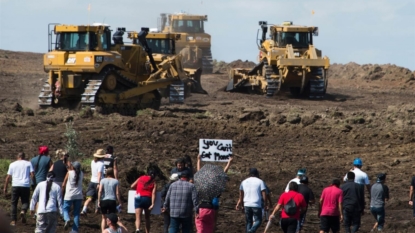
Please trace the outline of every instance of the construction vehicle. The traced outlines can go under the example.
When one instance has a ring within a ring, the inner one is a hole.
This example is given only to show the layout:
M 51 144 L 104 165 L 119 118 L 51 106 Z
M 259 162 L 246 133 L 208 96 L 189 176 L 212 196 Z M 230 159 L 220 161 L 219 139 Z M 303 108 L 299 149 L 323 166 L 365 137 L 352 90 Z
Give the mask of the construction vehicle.
M 207 92 L 202 88 L 201 83 L 201 75 L 202 71 L 201 68 L 194 69 L 188 68 L 183 68 L 182 61 L 182 54 L 176 54 L 176 41 L 180 40 L 181 34 L 155 32 L 150 29 L 149 33 L 146 37 L 148 45 L 151 48 L 154 60 L 157 65 L 161 63 L 167 58 L 174 60 L 172 67 L 178 74 L 180 78 L 188 88 L 186 88 L 187 92 L 185 94 L 187 97 L 190 93 L 188 92 L 207 94 Z M 135 32 L 128 32 L 128 38 L 132 40 L 134 44 L 140 43 L 138 39 L 139 33 Z
M 172 68 L 175 64 L 175 59 L 167 58 L 158 64 L 156 64 L 150 48 L 147 43 L 146 39 L 149 29 L 144 27 L 137 35 L 138 44 L 124 44 L 123 35 L 127 29 L 119 27 L 112 37 L 114 43 L 111 43 L 111 31 L 109 26 L 104 24 L 80 25 L 49 24 L 48 28 L 49 35 L 48 52 L 44 56 L 44 69 L 48 74 L 48 79 L 44 85 L 38 99 L 40 107 L 57 106 L 67 107 L 70 103 L 79 102 L 82 107 L 88 107 L 102 113 L 118 112 L 127 115 L 134 115 L 138 109 L 152 108 L 157 110 L 160 106 L 162 97 L 170 96 L 170 102 L 179 103 L 184 101 L 185 84 L 180 80 L 181 76 Z M 158 88 L 169 88 L 170 92 L 159 93 Z
M 180 39 L 176 41 L 176 51 L 182 55 L 182 61 L 185 68 L 194 68 L 192 69 L 202 68 L 203 73 L 212 73 L 213 69 L 213 64 L 211 48 L 211 37 L 209 34 L 205 33 L 204 24 L 208 19 L 207 15 L 193 15 L 185 13 L 180 13 L 170 14 L 162 13 L 159 18 L 158 25 L 160 31 L 166 33 L 177 33 L 181 34 Z
M 259 64 L 252 69 L 242 69 L 236 68 L 229 71 L 230 81 L 225 91 L 240 91 L 245 90 L 249 92 L 264 94 L 268 96 L 272 96 L 279 92 L 282 87 L 289 88 L 292 95 L 299 96 L 307 96 L 310 98 L 323 98 L 326 92 L 328 82 L 327 75 L 330 62 L 327 56 L 322 57 L 322 52 L 314 47 L 313 42 L 313 36 L 318 36 L 318 27 L 312 27 L 295 25 L 291 22 L 285 22 L 280 25 L 271 25 L 270 28 L 269 38 L 266 38 L 268 27 L 266 20 L 258 22 L 261 27 L 262 35 L 258 45 L 259 51 Z

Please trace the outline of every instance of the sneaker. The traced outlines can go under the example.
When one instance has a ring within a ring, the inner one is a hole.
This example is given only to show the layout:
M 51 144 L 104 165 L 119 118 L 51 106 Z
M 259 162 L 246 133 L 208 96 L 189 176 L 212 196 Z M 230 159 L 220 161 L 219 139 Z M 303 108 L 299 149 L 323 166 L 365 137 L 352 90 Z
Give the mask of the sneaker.
M 81 211 L 81 215 L 86 216 L 87 216 L 87 211 L 83 211 L 85 210 Z
M 26 215 L 23 211 L 19 213 L 21 214 L 20 215 L 22 223 L 25 224 L 26 222 Z
M 69 221 L 65 221 L 64 228 L 64 230 L 68 230 L 69 226 Z
M 140 230 L 138 229 L 134 232 L 136 233 L 140 233 Z
M 16 222 L 15 221 L 11 221 L 10 224 L 10 226 L 15 226 L 16 224 Z

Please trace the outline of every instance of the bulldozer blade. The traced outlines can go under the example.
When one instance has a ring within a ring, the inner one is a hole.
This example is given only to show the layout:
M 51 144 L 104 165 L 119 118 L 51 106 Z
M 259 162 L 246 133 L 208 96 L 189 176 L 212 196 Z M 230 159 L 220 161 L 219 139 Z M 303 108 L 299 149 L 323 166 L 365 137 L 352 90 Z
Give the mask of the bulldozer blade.
M 193 93 L 208 94 L 208 92 L 203 89 L 201 84 L 201 80 L 202 70 L 203 69 L 199 68 L 195 70 L 192 70 L 192 72 L 190 72 L 190 74 L 193 80 L 191 88 L 191 92 Z
M 233 79 L 230 79 L 230 80 L 227 86 L 226 85 L 225 91 L 233 91 L 234 89 L 234 83 Z

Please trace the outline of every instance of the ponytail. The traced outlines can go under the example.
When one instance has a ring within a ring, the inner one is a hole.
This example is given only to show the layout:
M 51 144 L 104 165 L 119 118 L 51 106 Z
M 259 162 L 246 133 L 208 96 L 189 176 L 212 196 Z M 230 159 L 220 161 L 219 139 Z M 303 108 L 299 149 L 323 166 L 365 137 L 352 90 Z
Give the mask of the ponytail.
M 75 185 L 78 185 L 78 181 L 80 180 L 80 175 L 81 169 L 76 169 L 75 167 Z
M 47 177 L 46 183 L 47 181 L 46 190 L 46 194 L 45 209 L 46 207 L 50 197 L 51 186 L 52 186 L 55 176 L 55 174 L 52 170 L 51 172 L 48 172 Z

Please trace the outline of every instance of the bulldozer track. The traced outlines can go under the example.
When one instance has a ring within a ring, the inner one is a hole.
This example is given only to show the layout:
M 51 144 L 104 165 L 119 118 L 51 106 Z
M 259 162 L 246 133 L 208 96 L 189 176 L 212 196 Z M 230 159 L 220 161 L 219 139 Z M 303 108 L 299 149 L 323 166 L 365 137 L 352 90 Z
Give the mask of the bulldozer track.
M 213 62 L 212 55 L 210 47 L 209 49 L 206 49 L 202 50 L 203 57 L 202 58 L 202 69 L 203 73 L 208 74 L 213 72 Z
M 38 103 L 40 107 L 44 107 L 51 106 L 53 102 L 53 98 L 52 91 L 50 84 L 49 85 L 48 81 L 45 81 L 45 82 L 40 93 L 38 97 Z
M 309 82 L 309 98 L 312 99 L 320 99 L 324 98 L 326 91 L 326 82 L 325 78 L 323 74 L 323 69 L 321 68 L 317 68 L 312 71 L 314 78 L 311 78 Z
M 264 62 L 264 66 L 265 74 L 263 74 L 267 82 L 266 96 L 270 97 L 278 93 L 281 85 L 280 80 L 276 79 L 272 79 L 271 77 L 274 73 L 273 67 L 268 65 L 268 61 L 265 60 Z

